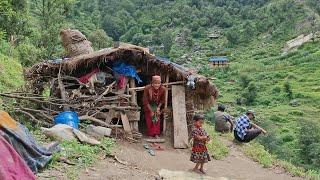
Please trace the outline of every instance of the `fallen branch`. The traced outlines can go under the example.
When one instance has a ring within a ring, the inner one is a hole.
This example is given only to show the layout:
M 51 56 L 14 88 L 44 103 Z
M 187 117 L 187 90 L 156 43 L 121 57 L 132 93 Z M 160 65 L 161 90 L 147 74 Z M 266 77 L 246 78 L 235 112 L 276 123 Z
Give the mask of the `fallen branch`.
M 67 164 L 70 165 L 76 165 L 76 164 L 67 159 L 63 157 L 59 157 L 58 160 L 58 162 L 62 162 Z
M 100 99 L 109 92 L 111 86 L 112 87 L 116 82 L 115 81 L 113 82 L 109 85 L 108 85 L 106 89 L 95 101 L 95 102 L 99 100 Z
M 15 110 L 19 110 L 28 111 L 36 112 L 36 113 L 41 115 L 42 116 L 46 118 L 52 122 L 53 121 L 53 117 L 48 116 L 50 115 L 45 114 L 45 111 L 32 109 L 30 108 L 18 107 L 20 108 L 15 108 Z
M 116 155 L 109 154 L 105 156 L 108 158 L 111 158 L 120 163 L 120 164 L 127 165 L 128 165 L 128 163 L 123 161 L 119 160 Z
M 81 117 L 80 115 L 79 120 L 89 120 L 97 123 L 101 125 L 109 128 L 113 128 L 122 127 L 122 125 L 112 125 L 108 124 L 103 121 L 98 119 L 91 116 L 85 115 L 82 116 Z
M 58 106 L 63 106 L 68 104 L 55 103 L 50 101 L 39 100 L 38 98 L 28 97 L 16 95 L 6 94 L 0 93 L 0 96 L 12 98 L 21 99 L 28 100 L 34 102 L 41 103 L 45 103 Z
M 37 123 L 42 124 L 48 127 L 49 127 L 52 125 L 46 122 L 41 121 L 34 117 L 31 113 L 24 111 L 20 109 L 16 109 L 16 112 L 22 113 L 22 114 L 26 115 L 31 118 L 32 121 Z

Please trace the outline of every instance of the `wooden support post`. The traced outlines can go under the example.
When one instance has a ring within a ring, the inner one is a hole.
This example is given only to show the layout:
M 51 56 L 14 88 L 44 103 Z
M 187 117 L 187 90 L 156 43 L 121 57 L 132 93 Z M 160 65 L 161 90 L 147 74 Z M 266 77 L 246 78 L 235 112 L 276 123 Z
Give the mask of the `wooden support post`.
M 61 67 L 62 67 L 60 63 L 60 66 L 58 76 L 58 83 L 61 95 L 61 99 L 65 101 L 67 101 L 66 95 L 65 88 L 61 79 Z M 70 107 L 66 105 L 63 106 L 64 111 L 69 111 L 70 109 Z
M 129 82 L 130 86 L 131 100 L 134 105 L 137 105 L 137 94 L 135 90 L 131 90 L 131 88 L 136 88 L 136 86 L 134 78 L 130 78 Z
M 168 89 L 168 85 L 166 85 L 165 98 L 164 110 L 166 110 L 168 106 L 168 91 L 169 93 Z M 164 118 L 163 121 L 163 134 L 165 134 L 166 130 L 166 123 L 167 125 L 166 120 L 168 119 Z M 169 75 L 166 75 L 166 84 L 170 83 L 169 82 Z
M 132 104 L 136 106 L 137 104 L 137 95 L 136 90 L 130 90 L 131 98 L 131 102 L 134 103 Z M 131 125 L 133 130 L 139 132 L 138 123 L 137 121 L 133 121 L 135 122 L 130 122 Z M 129 82 L 130 88 L 136 88 L 135 80 L 134 78 L 130 78 Z

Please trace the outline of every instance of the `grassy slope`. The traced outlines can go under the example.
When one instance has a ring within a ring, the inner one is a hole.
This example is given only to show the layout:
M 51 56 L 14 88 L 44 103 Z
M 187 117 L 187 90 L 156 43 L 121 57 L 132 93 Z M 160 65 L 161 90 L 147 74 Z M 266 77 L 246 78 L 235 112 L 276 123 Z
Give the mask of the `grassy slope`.
M 15 59 L 10 58 L 1 54 L 0 55 L 0 92 L 6 92 L 12 90 L 13 90 L 19 87 L 24 83 L 23 78 L 22 71 L 22 67 L 20 63 Z
M 219 70 L 215 74 L 218 79 L 216 83 L 220 89 L 222 95 L 218 102 L 229 104 L 231 106 L 229 110 L 233 115 L 238 115 L 246 108 L 254 108 L 258 113 L 258 118 L 261 124 L 265 124 L 271 135 L 261 140 L 267 145 L 266 147 L 278 155 L 279 158 L 289 160 L 299 164 L 296 154 L 299 149 L 297 138 L 299 131 L 299 124 L 302 121 L 310 120 L 319 125 L 318 116 L 320 113 L 320 95 L 319 86 L 320 82 L 319 78 L 320 72 L 320 56 L 319 41 L 315 41 L 317 42 L 305 44 L 296 51 L 283 56 L 281 52 L 280 46 L 271 45 L 263 48 L 255 48 L 257 44 L 253 44 L 246 48 L 239 49 L 233 54 L 234 58 L 229 68 L 224 70 Z M 238 80 L 241 74 L 245 74 L 258 86 L 258 96 L 254 105 L 249 106 L 239 105 L 235 104 L 235 99 L 241 96 L 242 89 Z M 293 99 L 301 105 L 296 107 L 290 106 L 290 100 L 284 91 L 284 83 L 288 81 L 292 88 L 293 94 Z M 236 80 L 236 83 L 227 83 L 231 80 Z M 268 138 L 275 142 L 267 142 Z

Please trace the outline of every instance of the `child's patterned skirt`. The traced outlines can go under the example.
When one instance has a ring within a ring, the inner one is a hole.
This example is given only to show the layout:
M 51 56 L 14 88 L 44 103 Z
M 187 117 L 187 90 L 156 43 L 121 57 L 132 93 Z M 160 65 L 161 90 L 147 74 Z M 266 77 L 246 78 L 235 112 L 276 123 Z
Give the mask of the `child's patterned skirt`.
M 191 155 L 190 160 L 195 163 L 208 163 L 206 162 L 211 161 L 211 159 L 207 149 L 205 145 L 194 145 L 192 149 L 192 151 Z

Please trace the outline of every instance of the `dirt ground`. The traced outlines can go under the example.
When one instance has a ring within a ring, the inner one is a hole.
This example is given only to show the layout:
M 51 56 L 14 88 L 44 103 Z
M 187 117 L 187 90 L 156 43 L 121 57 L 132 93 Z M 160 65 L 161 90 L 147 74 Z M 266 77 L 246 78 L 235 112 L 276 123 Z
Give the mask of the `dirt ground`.
M 159 169 L 166 169 L 174 171 L 188 171 L 195 165 L 189 161 L 190 154 L 190 150 L 174 149 L 169 145 L 167 144 L 164 151 L 156 151 L 156 156 L 152 156 L 143 148 L 143 144 L 131 144 L 120 142 L 117 149 L 116 155 L 119 160 L 125 162 L 126 165 L 121 164 L 109 159 L 103 160 L 99 162 L 94 166 L 94 170 L 84 171 L 80 173 L 79 179 L 85 180 L 88 179 L 135 179 L 139 180 L 146 179 L 154 179 L 157 177 Z M 298 179 L 301 179 L 299 178 L 292 177 L 280 169 L 268 169 L 264 168 L 259 164 L 246 157 L 236 146 L 231 143 L 229 143 L 230 151 L 230 155 L 222 160 L 213 160 L 204 166 L 207 171 L 207 175 L 215 178 L 238 179 L 279 180 Z
M 189 161 L 190 154 L 190 150 L 186 149 L 173 149 L 171 145 L 165 144 L 165 151 L 156 151 L 156 156 L 151 156 L 143 146 L 144 143 L 132 144 L 125 142 L 118 142 L 115 154 L 117 158 L 121 163 L 111 158 L 102 159 L 97 162 L 91 167 L 80 171 L 79 174 L 78 179 L 83 180 L 119 180 L 117 179 L 126 180 L 142 180 L 157 179 L 160 169 L 165 169 L 173 171 L 189 171 L 195 165 Z M 236 145 L 229 141 L 225 141 L 228 145 L 230 149 L 229 156 L 221 160 L 216 160 L 212 159 L 208 164 L 204 164 L 207 171 L 207 176 L 213 177 L 213 179 L 230 179 L 245 180 L 249 179 L 260 180 L 279 180 L 300 179 L 302 178 L 292 177 L 287 174 L 281 169 L 270 169 L 264 168 L 259 164 L 246 157 Z M 61 173 L 56 179 L 66 179 Z M 47 179 L 48 177 L 41 177 L 38 179 Z M 200 175 L 198 179 L 203 179 Z

